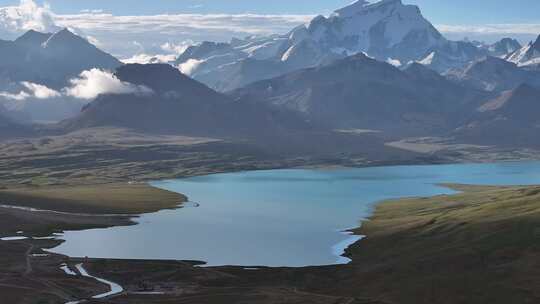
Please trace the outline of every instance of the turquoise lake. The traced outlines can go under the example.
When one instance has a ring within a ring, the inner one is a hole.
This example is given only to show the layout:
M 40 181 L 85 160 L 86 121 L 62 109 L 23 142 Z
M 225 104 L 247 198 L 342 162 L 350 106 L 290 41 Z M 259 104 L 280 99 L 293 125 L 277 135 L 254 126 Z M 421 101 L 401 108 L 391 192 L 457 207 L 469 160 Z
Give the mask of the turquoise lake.
M 67 241 L 51 251 L 75 257 L 138 259 L 161 259 L 206 261 L 208 265 L 267 266 L 287 266 L 292 267 L 348 263 L 348 259 L 341 257 L 342 250 L 359 239 L 342 232 L 348 229 L 360 226 L 362 221 L 369 217 L 376 203 L 382 200 L 415 196 L 430 196 L 455 192 L 436 185 L 440 183 L 453 183 L 495 185 L 517 185 L 540 184 L 540 162 L 510 162 L 494 164 L 467 164 L 420 166 L 402 166 L 325 170 L 273 170 L 220 174 L 183 179 L 152 182 L 153 186 L 187 195 L 191 202 L 183 208 L 142 215 L 134 226 L 80 231 L 67 231 L 60 238 Z

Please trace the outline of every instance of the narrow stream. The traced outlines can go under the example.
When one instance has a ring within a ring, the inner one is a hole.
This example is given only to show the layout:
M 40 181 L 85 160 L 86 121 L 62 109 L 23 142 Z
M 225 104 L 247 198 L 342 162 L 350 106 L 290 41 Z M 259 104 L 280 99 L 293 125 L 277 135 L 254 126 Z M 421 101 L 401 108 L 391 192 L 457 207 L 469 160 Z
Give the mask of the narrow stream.
M 109 286 L 110 291 L 105 293 L 92 296 L 92 299 L 101 299 L 122 293 L 125 290 L 120 285 L 110 281 L 90 275 L 83 266 L 83 264 L 81 263 L 75 266 L 76 268 L 82 276 L 94 279 Z M 65 274 L 71 275 L 75 273 L 69 269 L 66 264 L 65 268 L 63 265 L 62 269 L 67 273 Z M 75 304 L 84 303 L 86 300 L 80 300 L 78 301 L 71 301 L 65 304 Z

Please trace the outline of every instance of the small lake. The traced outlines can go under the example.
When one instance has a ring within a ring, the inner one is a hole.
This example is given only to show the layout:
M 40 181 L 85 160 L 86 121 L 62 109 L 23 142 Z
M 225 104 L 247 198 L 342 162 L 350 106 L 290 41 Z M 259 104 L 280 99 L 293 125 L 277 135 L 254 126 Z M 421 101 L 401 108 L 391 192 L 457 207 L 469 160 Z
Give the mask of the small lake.
M 267 266 L 303 266 L 348 263 L 348 259 L 341 257 L 342 250 L 359 238 L 341 232 L 347 229 L 360 226 L 362 220 L 370 216 L 375 203 L 387 199 L 455 193 L 435 184 L 442 183 L 454 183 L 496 185 L 513 185 L 540 184 L 540 162 L 513 162 L 515 163 L 438 165 L 432 166 L 403 166 L 326 170 L 275 170 L 220 174 L 176 180 L 157 181 L 151 184 L 156 187 L 186 194 L 192 203 L 183 208 L 142 215 L 135 226 L 98 229 L 75 232 L 68 231 L 60 237 L 67 241 L 52 251 L 75 257 L 87 256 L 97 258 L 198 260 L 205 261 L 210 265 Z

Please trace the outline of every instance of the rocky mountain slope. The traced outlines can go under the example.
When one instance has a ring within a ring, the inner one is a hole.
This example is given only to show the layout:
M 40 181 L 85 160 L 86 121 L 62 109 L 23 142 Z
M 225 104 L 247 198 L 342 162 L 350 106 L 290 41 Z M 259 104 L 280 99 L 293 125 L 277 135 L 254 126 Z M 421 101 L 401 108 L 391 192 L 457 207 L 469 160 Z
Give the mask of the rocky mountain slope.
M 245 104 L 235 103 L 227 97 L 180 73 L 177 69 L 165 64 L 155 64 L 143 65 L 133 64 L 120 67 L 115 74 L 122 81 L 146 87 L 147 91 L 131 94 L 107 94 L 99 96 L 96 100 L 87 105 L 77 117 L 65 121 L 60 124 L 64 130 L 74 130 L 92 127 L 109 126 L 130 128 L 150 133 L 170 133 L 188 135 L 226 137 L 237 137 L 266 134 L 270 136 L 276 134 L 297 129 L 310 128 L 308 124 L 299 119 L 292 113 L 261 107 L 251 104 Z
M 492 92 L 500 92 L 514 89 L 522 84 L 527 84 L 540 87 L 540 72 L 527 70 L 523 68 L 518 67 L 515 63 L 509 62 L 503 59 L 488 56 L 488 57 L 472 63 L 462 70 L 456 70 L 451 72 L 447 75 L 449 78 L 470 86 L 480 89 Z
M 504 92 L 497 97 L 490 100 L 477 109 L 473 118 L 466 124 L 455 131 L 454 135 L 460 140 L 479 144 L 483 144 L 499 146 L 516 147 L 528 146 L 529 147 L 540 147 L 540 142 L 537 137 L 540 131 L 540 117 L 537 115 L 540 111 L 540 89 L 534 88 L 528 85 L 524 84 L 513 90 Z
M 540 64 L 540 34 L 535 42 L 531 42 L 525 46 L 517 50 L 505 58 L 509 61 L 515 63 L 520 66 L 531 66 Z
M 475 107 L 475 103 L 484 93 L 460 86 L 447 80 L 435 72 L 419 64 L 413 64 L 404 72 L 389 64 L 377 61 L 359 53 L 326 66 L 305 69 L 268 80 L 261 81 L 229 93 L 235 100 L 267 104 L 278 108 L 291 110 L 310 120 L 335 129 L 357 129 L 383 131 L 392 136 L 436 134 L 458 123 L 461 116 L 460 112 Z

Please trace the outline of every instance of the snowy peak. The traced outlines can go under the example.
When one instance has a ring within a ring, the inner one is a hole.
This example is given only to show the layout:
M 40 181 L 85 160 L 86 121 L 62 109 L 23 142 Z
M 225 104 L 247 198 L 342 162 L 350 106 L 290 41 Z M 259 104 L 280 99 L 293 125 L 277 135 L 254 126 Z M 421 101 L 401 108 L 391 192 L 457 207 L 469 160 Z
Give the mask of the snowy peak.
M 531 42 L 527 45 L 511 54 L 505 58 L 509 61 L 515 63 L 519 66 L 529 66 L 533 65 L 540 64 L 540 35 L 535 42 Z
M 334 15 L 339 17 L 346 18 L 371 10 L 375 9 L 379 9 L 383 7 L 387 8 L 393 5 L 403 5 L 402 0 L 384 0 L 373 2 L 362 0 L 358 0 L 351 4 L 335 11 Z
M 286 34 L 266 37 L 249 37 L 245 39 L 236 39 L 226 44 L 206 42 L 189 48 L 177 59 L 176 64 L 182 67 L 189 66 L 190 76 L 218 90 L 239 88 L 237 85 L 230 85 L 231 81 L 245 86 L 245 81 L 254 81 L 270 78 L 269 72 L 261 70 L 261 67 L 273 66 L 271 74 L 288 72 L 292 70 L 323 65 L 348 56 L 364 53 L 377 60 L 384 62 L 391 62 L 397 65 L 406 65 L 410 62 L 420 61 L 427 66 L 440 72 L 444 72 L 452 68 L 460 68 L 486 54 L 470 43 L 460 43 L 447 40 L 422 14 L 418 6 L 405 4 L 400 0 L 383 0 L 378 2 L 358 0 L 353 3 L 336 11 L 328 17 L 320 16 L 313 18 L 309 24 L 296 27 Z M 249 74 L 243 67 L 248 63 L 253 63 Z M 232 79 L 243 79 L 240 82 Z
M 90 45 L 87 41 L 73 33 L 65 27 L 64 29 L 51 35 L 42 45 L 45 48 L 53 46 L 57 46 L 61 45 L 65 46 L 84 45 Z
M 502 57 L 504 57 L 522 48 L 522 46 L 516 39 L 508 38 L 504 38 L 499 41 L 495 43 L 492 45 L 488 46 L 488 50 L 491 56 Z
M 353 3 L 347 6 L 342 8 L 335 11 L 334 12 L 335 15 L 342 17 L 349 17 L 360 12 L 365 10 L 365 8 L 371 4 L 367 1 L 363 0 L 358 0 Z
M 337 10 L 328 18 L 318 16 L 311 22 L 308 28 L 312 39 L 323 47 L 333 50 L 345 51 L 350 54 L 365 52 L 380 60 L 385 61 L 389 58 L 395 59 L 405 62 L 418 59 L 421 55 L 425 55 L 426 51 L 446 41 L 430 22 L 423 17 L 419 8 L 413 5 L 405 5 L 399 0 L 385 0 L 373 3 L 361 0 L 339 10 Z

